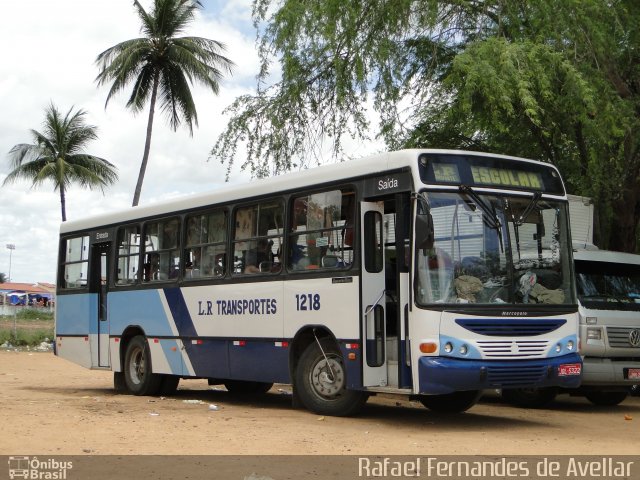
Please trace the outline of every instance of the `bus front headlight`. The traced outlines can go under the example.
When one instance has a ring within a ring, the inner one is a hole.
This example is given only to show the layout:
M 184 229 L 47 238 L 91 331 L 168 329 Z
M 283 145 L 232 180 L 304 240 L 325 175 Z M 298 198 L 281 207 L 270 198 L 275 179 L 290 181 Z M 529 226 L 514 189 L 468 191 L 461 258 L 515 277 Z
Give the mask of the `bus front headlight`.
M 446 353 L 451 353 L 453 349 L 453 345 L 449 342 L 447 342 L 444 347 L 445 354 Z

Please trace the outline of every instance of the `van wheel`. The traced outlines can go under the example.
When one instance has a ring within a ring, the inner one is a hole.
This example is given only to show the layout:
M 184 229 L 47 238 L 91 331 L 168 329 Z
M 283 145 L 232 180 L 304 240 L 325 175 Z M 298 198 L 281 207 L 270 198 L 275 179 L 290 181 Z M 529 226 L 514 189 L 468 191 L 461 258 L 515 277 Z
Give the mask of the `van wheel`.
M 522 388 L 518 389 L 502 389 L 502 398 L 507 402 L 513 405 L 526 408 L 543 408 L 549 405 L 555 398 L 557 394 L 557 390 L 554 388 Z
M 226 380 L 224 383 L 225 388 L 231 393 L 246 394 L 264 394 L 268 392 L 272 387 L 273 383 L 262 382 L 246 381 L 230 380 Z
M 602 391 L 594 391 L 592 392 L 585 393 L 585 397 L 593 404 L 599 406 L 614 406 L 619 404 L 627 398 L 628 393 L 624 391 L 614 391 L 610 392 Z
M 347 390 L 346 371 L 343 358 L 335 342 L 327 338 L 322 338 L 320 343 L 325 354 L 320 350 L 317 343 L 311 343 L 301 355 L 295 374 L 295 384 L 296 392 L 302 403 L 309 410 L 320 415 L 343 416 L 353 415 L 359 411 L 369 397 L 365 392 L 354 390 Z
M 475 405 L 481 396 L 481 391 L 477 390 L 467 391 L 454 392 L 449 394 L 433 395 L 421 395 L 419 399 L 422 404 L 427 408 L 435 412 L 442 413 L 460 413 L 465 411 Z
M 150 351 L 147 340 L 144 336 L 139 335 L 132 338 L 127 347 L 125 355 L 124 368 L 124 372 L 126 388 L 131 394 L 138 395 L 155 395 L 159 393 L 163 379 L 162 375 L 152 373 L 152 367 Z

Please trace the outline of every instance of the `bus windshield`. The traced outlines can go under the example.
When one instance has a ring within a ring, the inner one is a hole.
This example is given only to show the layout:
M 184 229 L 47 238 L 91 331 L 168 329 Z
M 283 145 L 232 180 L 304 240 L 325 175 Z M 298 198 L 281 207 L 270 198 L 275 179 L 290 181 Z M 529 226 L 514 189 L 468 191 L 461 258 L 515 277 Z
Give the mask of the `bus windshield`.
M 417 280 L 416 299 L 421 305 L 436 304 L 572 304 L 576 303 L 572 281 L 572 267 L 566 202 L 543 199 L 539 193 L 526 196 L 482 194 L 469 187 L 461 187 L 457 193 L 425 193 L 434 222 L 435 243 L 432 249 L 417 251 Z
M 607 310 L 625 310 L 640 311 L 640 265 L 593 261 L 575 260 L 578 297 L 582 305 L 588 308 Z

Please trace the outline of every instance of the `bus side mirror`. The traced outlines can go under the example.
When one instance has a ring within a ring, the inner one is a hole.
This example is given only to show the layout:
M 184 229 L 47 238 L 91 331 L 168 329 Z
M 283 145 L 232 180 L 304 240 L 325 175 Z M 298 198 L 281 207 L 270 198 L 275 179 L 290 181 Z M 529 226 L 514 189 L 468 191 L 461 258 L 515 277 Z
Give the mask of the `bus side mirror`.
M 418 249 L 427 250 L 433 248 L 434 242 L 434 228 L 432 214 L 428 213 L 419 213 L 416 217 L 416 245 Z

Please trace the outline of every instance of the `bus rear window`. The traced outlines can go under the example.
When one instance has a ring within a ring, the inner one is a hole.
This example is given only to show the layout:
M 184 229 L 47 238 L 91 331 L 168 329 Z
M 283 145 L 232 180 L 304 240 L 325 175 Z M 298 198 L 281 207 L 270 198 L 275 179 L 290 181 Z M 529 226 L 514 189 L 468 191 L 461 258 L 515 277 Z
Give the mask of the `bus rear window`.
M 88 264 L 89 252 L 89 236 L 80 236 L 63 240 L 64 244 L 64 253 L 62 257 L 61 272 L 62 270 L 61 289 L 77 289 L 87 287 Z

